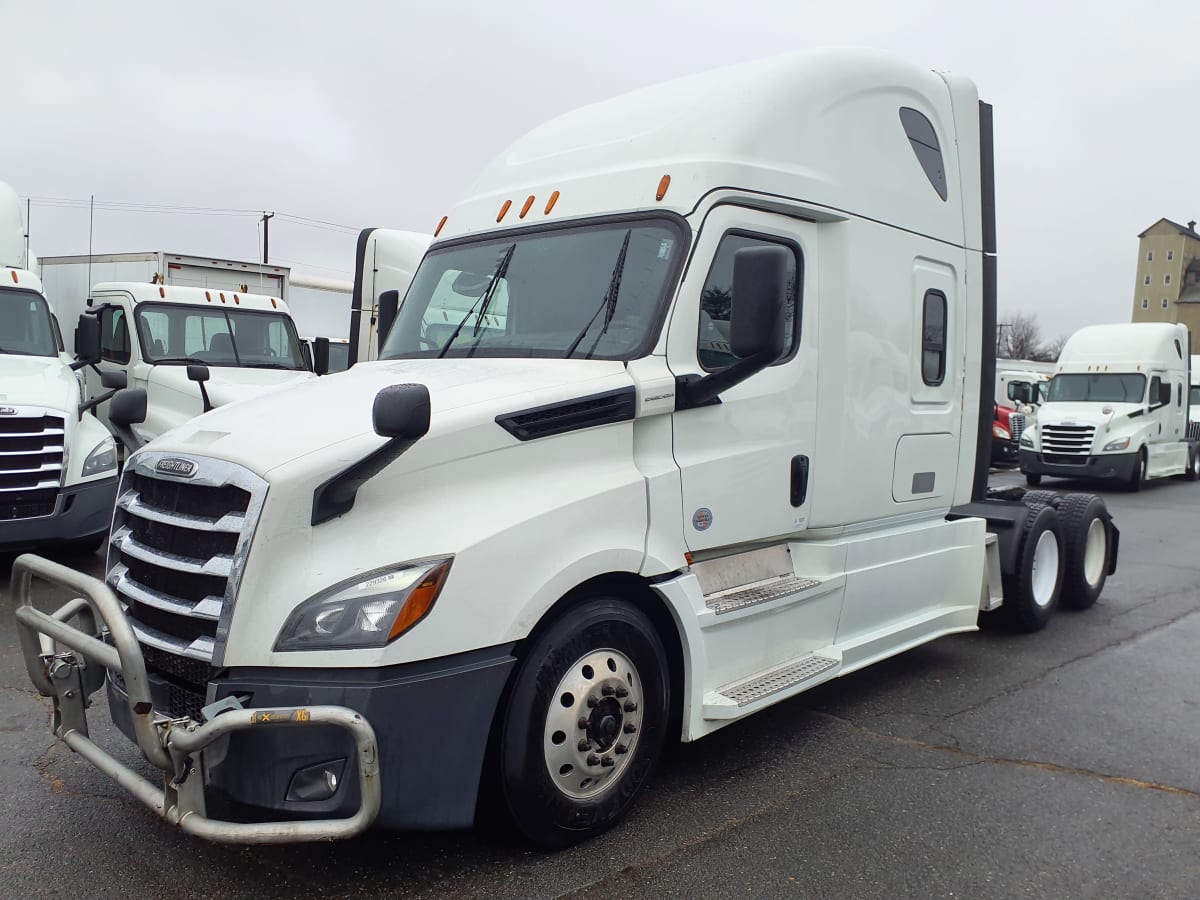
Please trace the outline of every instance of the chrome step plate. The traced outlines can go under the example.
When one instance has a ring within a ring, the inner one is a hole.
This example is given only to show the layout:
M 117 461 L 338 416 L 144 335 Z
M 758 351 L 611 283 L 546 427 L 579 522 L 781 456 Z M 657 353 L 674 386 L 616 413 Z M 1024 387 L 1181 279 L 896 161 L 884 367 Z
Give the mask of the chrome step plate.
M 742 682 L 738 682 L 720 689 L 719 693 L 742 707 L 768 696 L 788 689 L 802 682 L 816 677 L 838 665 L 838 660 L 818 655 L 810 655 Z
M 788 576 L 773 581 L 756 583 L 751 585 L 714 593 L 705 597 L 705 606 L 717 616 L 774 600 L 786 596 L 808 590 L 821 584 L 820 580 Z

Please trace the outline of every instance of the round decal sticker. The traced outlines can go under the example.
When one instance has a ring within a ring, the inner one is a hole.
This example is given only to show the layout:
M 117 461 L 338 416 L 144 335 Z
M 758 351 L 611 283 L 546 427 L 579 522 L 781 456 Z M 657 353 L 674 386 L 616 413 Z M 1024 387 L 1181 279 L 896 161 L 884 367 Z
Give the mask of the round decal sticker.
M 713 519 L 713 515 L 710 509 L 706 508 L 700 508 L 693 513 L 692 523 L 694 528 L 698 531 L 705 531 L 711 526 Z

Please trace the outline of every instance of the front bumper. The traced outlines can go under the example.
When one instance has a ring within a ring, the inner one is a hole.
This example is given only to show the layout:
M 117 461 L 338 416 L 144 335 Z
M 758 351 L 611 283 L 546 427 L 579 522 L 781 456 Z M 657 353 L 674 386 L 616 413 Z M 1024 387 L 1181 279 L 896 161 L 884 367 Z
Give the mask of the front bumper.
M 1013 440 L 1004 440 L 994 437 L 992 438 L 991 462 L 1015 463 L 1018 458 L 1018 442 Z
M 215 677 L 208 688 L 208 703 L 236 696 L 246 709 L 333 706 L 356 711 L 373 727 L 377 738 L 383 800 L 376 823 L 382 827 L 432 829 L 466 827 L 473 823 L 485 753 L 499 699 L 515 661 L 511 644 L 439 659 L 372 670 L 322 669 L 231 669 Z M 226 747 L 211 756 L 202 774 L 207 808 L 232 818 L 255 821 L 285 818 L 345 817 L 360 806 L 357 780 L 353 777 L 354 746 L 350 735 L 335 726 L 314 725 L 303 729 L 244 730 L 230 735 Z M 288 799 L 297 773 L 309 767 L 330 768 L 337 774 L 337 788 L 329 798 L 317 800 Z M 132 740 L 136 740 L 128 698 L 111 676 L 107 681 L 110 710 L 117 726 Z M 168 678 L 149 672 L 151 697 L 157 709 L 168 709 L 168 694 L 175 687 Z
M 106 533 L 110 527 L 116 498 L 118 478 L 113 477 L 68 487 L 61 490 L 53 514 L 34 518 L 0 520 L 0 544 L 6 551 L 26 549 L 38 546 L 93 537 Z
M 1127 481 L 1132 479 L 1139 463 L 1139 454 L 1135 452 L 1131 453 L 1092 455 L 1081 457 L 1078 463 L 1066 463 L 1046 460 L 1042 453 L 1021 448 L 1019 455 L 1020 470 L 1025 474 L 1044 475 L 1063 478 L 1096 479 Z

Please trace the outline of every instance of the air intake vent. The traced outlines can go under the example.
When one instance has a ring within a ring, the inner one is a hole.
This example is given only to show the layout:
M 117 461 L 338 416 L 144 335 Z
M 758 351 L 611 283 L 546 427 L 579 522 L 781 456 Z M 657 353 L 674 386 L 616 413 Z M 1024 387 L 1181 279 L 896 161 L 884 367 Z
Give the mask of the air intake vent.
M 561 434 L 590 427 L 632 420 L 635 414 L 636 396 L 633 387 L 628 387 L 579 399 L 561 402 L 497 417 L 495 421 L 519 440 L 524 441 Z

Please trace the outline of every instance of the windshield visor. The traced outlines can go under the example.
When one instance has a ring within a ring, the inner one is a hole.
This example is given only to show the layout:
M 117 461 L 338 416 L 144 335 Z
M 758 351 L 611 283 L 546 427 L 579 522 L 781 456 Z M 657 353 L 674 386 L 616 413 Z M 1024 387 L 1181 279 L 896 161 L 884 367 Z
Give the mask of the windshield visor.
M 1099 374 L 1080 373 L 1055 375 L 1050 384 L 1048 400 L 1052 402 L 1111 402 L 1142 403 L 1145 394 L 1146 378 L 1141 374 L 1126 374 L 1104 373 Z
M 306 370 L 293 321 L 284 313 L 165 304 L 144 304 L 137 307 L 137 322 L 145 359 L 152 363 L 201 363 L 209 366 Z
M 0 288 L 0 353 L 49 357 L 57 356 L 58 350 L 47 303 L 39 294 L 28 290 Z
M 647 354 L 660 330 L 662 318 L 686 249 L 683 229 L 672 220 L 656 218 L 520 234 L 433 250 L 423 259 L 381 353 L 381 359 L 478 356 L 497 357 L 595 358 L 609 360 L 629 360 Z

